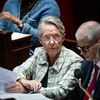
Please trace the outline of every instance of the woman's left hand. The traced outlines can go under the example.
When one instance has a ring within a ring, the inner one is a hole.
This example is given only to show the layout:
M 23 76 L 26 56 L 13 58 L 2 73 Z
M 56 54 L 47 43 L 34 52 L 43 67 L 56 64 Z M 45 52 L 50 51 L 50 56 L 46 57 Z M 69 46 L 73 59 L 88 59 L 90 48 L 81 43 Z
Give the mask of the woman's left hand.
M 23 85 L 18 82 L 14 82 L 16 83 L 8 83 L 7 82 L 5 91 L 9 93 L 22 93 L 27 92 L 26 89 L 22 86 Z

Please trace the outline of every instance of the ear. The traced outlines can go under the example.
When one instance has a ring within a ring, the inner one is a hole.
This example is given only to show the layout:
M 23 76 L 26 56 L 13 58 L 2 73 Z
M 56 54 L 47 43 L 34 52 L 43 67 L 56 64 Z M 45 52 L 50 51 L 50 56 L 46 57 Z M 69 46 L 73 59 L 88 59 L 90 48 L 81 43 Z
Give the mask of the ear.
M 42 40 L 40 36 L 39 37 L 39 41 L 42 45 Z
M 63 35 L 62 40 L 63 43 L 65 39 L 65 35 Z

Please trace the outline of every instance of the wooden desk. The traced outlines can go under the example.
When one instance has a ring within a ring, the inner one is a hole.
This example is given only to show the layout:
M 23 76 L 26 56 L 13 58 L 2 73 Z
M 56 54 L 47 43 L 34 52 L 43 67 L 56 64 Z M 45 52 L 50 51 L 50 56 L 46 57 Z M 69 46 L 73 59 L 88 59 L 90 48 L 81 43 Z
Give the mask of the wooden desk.
M 14 33 L 10 31 L 6 30 L 2 31 L 0 31 L 0 66 L 1 66 L 8 69 L 12 70 L 15 66 L 19 65 L 28 58 L 29 54 L 29 51 L 32 46 L 30 45 L 30 41 L 32 36 L 28 34 Z

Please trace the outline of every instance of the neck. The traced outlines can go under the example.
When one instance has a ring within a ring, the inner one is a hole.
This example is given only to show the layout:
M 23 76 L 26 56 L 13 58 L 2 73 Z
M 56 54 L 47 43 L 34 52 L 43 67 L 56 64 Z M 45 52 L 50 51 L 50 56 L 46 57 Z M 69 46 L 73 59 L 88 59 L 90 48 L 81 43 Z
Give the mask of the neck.
M 49 59 L 50 65 L 53 65 L 57 59 L 59 55 L 59 53 L 54 56 L 49 56 Z

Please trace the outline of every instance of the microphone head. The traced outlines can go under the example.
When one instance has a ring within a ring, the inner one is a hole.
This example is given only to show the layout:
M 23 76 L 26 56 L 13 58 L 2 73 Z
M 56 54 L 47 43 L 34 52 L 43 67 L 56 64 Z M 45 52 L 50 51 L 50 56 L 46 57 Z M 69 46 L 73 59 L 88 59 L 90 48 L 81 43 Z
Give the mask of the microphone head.
M 74 77 L 78 79 L 80 79 L 82 77 L 82 73 L 80 69 L 76 69 L 74 72 Z

